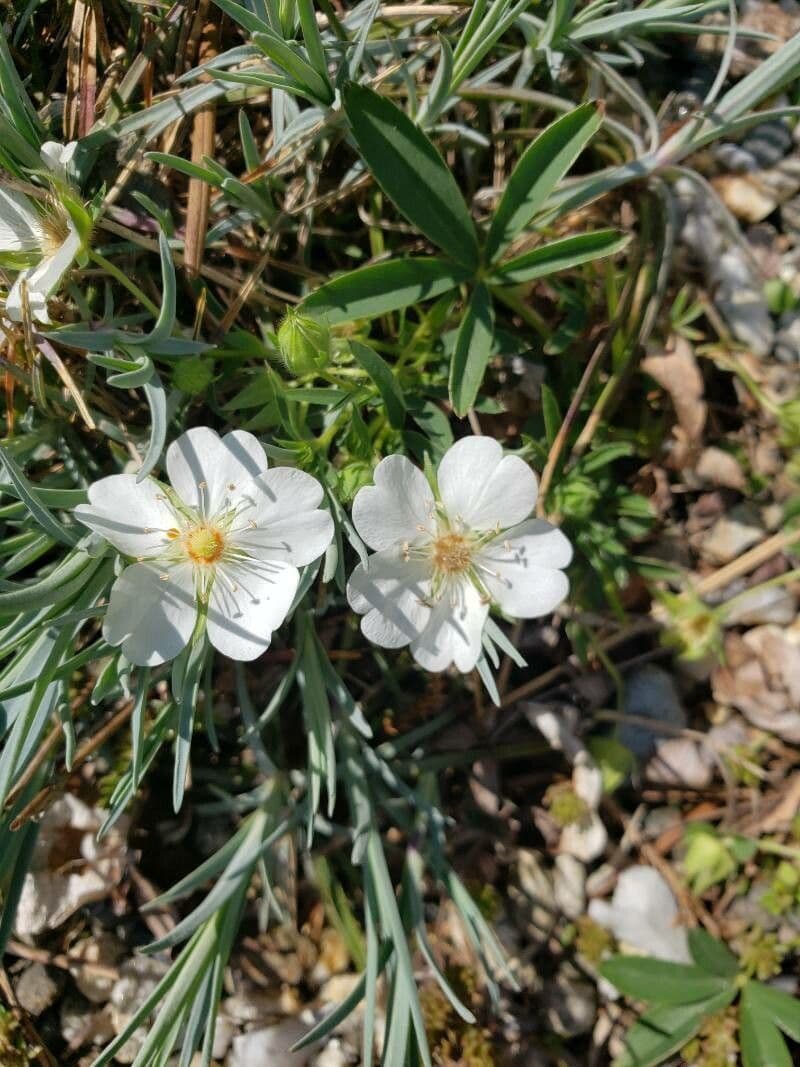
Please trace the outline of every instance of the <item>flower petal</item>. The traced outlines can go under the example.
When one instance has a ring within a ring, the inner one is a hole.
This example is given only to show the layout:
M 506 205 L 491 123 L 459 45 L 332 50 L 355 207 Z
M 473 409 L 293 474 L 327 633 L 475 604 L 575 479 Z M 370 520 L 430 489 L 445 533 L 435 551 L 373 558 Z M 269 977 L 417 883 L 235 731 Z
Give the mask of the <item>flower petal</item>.
M 104 537 L 118 550 L 130 556 L 139 557 L 157 556 L 168 543 L 164 532 L 175 525 L 175 515 L 169 507 L 162 489 L 156 481 L 149 478 L 138 484 L 134 474 L 120 474 L 106 477 L 92 484 L 89 490 L 89 504 L 78 505 L 73 512 L 79 521 Z
M 360 629 L 370 641 L 383 648 L 399 648 L 407 645 L 422 633 L 430 616 L 430 609 L 425 602 L 430 594 L 430 568 L 420 561 L 407 561 L 401 558 L 396 549 L 389 549 L 369 557 L 367 565 L 359 564 L 352 573 L 347 588 L 347 597 L 352 609 L 363 616 Z
M 40 217 L 30 199 L 22 193 L 12 189 L 0 188 L 0 252 L 27 252 L 41 249 L 44 238 Z
M 42 144 L 40 151 L 40 156 L 45 165 L 55 174 L 63 180 L 67 180 L 67 170 L 75 154 L 78 145 L 78 141 L 72 141 L 65 144 L 53 141 L 48 141 Z
M 210 427 L 197 427 L 187 431 L 171 443 L 167 451 L 166 466 L 171 484 L 185 504 L 203 511 L 206 516 L 214 516 L 224 507 L 233 506 L 241 499 L 245 486 L 254 478 L 267 469 L 268 463 L 263 447 L 252 434 L 241 430 L 230 432 L 222 438 Z
M 555 609 L 565 598 L 569 590 L 569 579 L 559 568 L 567 566 L 572 559 L 572 545 L 561 531 L 543 520 L 533 519 L 520 524 L 484 547 L 476 557 L 480 575 L 493 599 L 507 615 L 519 618 L 532 618 L 547 614 Z
M 269 646 L 272 634 L 284 621 L 291 607 L 299 582 L 299 573 L 295 567 L 282 561 L 250 565 L 225 563 L 218 571 L 212 586 L 207 621 L 207 631 L 210 642 L 220 652 L 235 660 L 249 661 L 262 654 Z
M 530 467 L 518 456 L 504 456 L 500 443 L 486 436 L 462 438 L 446 452 L 438 468 L 438 484 L 442 501 L 451 520 L 460 515 L 468 527 L 477 530 L 488 530 L 498 525 L 504 529 L 519 523 L 529 515 L 535 506 L 538 492 L 537 479 Z
M 22 290 L 23 282 L 27 285 L 28 280 L 32 272 L 32 268 L 30 268 L 19 272 L 6 298 L 5 306 L 4 310 L 9 320 L 18 323 L 23 321 Z
M 411 645 L 411 652 L 418 663 L 427 670 L 436 672 L 444 670 L 452 663 L 463 673 L 471 672 L 480 657 L 482 646 L 481 638 L 488 611 L 488 604 L 483 602 L 476 588 L 469 582 L 464 581 L 446 590 L 432 609 L 425 629 Z
M 562 831 L 559 844 L 560 851 L 573 856 L 582 862 L 587 863 L 599 857 L 605 849 L 608 841 L 608 833 L 602 821 L 596 812 L 592 812 L 583 823 L 567 825 Z
M 668 961 L 687 963 L 691 961 L 686 928 L 677 925 L 679 910 L 675 897 L 665 879 L 653 868 L 638 865 L 621 872 L 610 904 L 599 900 L 590 901 L 589 915 L 600 924 L 610 929 L 618 939 L 638 952 Z
M 51 255 L 46 257 L 27 276 L 26 281 L 31 314 L 41 322 L 49 322 L 46 305 L 47 298 L 58 286 L 63 275 L 69 268 L 81 248 L 81 238 L 71 221 L 67 236 L 57 250 Z
M 103 625 L 103 634 L 109 645 L 122 645 L 122 652 L 132 664 L 154 666 L 172 659 L 182 651 L 191 637 L 197 618 L 197 608 L 193 570 L 189 563 L 166 567 L 145 563 L 135 563 L 125 569 L 112 587 L 109 605 Z
M 370 548 L 378 551 L 417 539 L 420 532 L 418 527 L 429 525 L 434 504 L 434 497 L 423 472 L 404 456 L 391 454 L 378 464 L 374 472 L 374 485 L 361 488 L 354 499 L 352 514 L 354 524 L 359 534 Z
M 303 471 L 286 466 L 267 470 L 242 488 L 242 497 L 253 505 L 241 510 L 242 521 L 249 523 L 246 528 L 232 535 L 231 540 L 235 545 L 246 548 L 265 559 L 284 560 L 296 566 L 304 566 L 323 554 L 333 538 L 334 526 L 331 514 L 317 507 L 323 498 L 323 488 L 315 478 Z

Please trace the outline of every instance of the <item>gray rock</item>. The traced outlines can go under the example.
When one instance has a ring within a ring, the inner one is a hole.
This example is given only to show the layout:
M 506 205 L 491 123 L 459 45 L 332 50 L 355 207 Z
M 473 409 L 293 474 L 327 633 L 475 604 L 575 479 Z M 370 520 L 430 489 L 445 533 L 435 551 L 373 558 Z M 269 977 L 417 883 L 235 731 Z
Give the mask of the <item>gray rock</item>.
M 317 1046 L 310 1046 L 296 1052 L 290 1052 L 291 1046 L 306 1034 L 314 1024 L 314 1020 L 310 1013 L 308 1021 L 298 1018 L 288 1019 L 270 1028 L 251 1032 L 234 1038 L 226 1063 L 228 1067 L 300 1067 L 305 1067 L 311 1060 Z
M 765 533 L 758 512 L 748 504 L 739 504 L 715 522 L 702 544 L 702 553 L 705 559 L 717 564 L 725 564 L 737 558 L 743 553 L 763 539 Z
M 656 665 L 649 664 L 631 673 L 625 680 L 624 710 L 626 714 L 648 719 L 678 727 L 686 726 L 686 713 L 671 675 Z M 622 723 L 617 732 L 618 740 L 632 751 L 639 759 L 646 759 L 654 753 L 657 742 L 665 737 L 663 733 L 652 730 L 641 724 Z
M 714 290 L 714 302 L 729 328 L 737 339 L 748 346 L 755 356 L 766 356 L 774 344 L 775 328 L 761 286 L 740 248 L 732 245 L 708 267 L 709 282 Z
M 787 626 L 792 623 L 797 614 L 797 599 L 790 589 L 778 586 L 762 588 L 756 587 L 743 593 L 737 603 L 725 616 L 726 625 L 742 625 L 753 626 L 765 624 L 773 624 Z
M 586 870 L 584 864 L 568 853 L 561 853 L 556 856 L 553 877 L 553 888 L 555 901 L 560 910 L 570 919 L 576 919 L 586 911 Z
M 784 364 L 797 364 L 800 360 L 800 312 L 785 313 L 781 318 L 778 332 L 776 336 L 773 351 L 773 357 Z
M 59 992 L 59 985 L 41 963 L 35 962 L 24 970 L 17 981 L 15 987 L 16 997 L 21 1007 L 31 1016 L 37 1017 L 53 1004 Z
M 550 1028 L 561 1037 L 570 1038 L 589 1032 L 594 1024 L 596 1009 L 596 992 L 594 986 L 578 977 L 578 972 L 566 967 L 544 988 L 543 997 L 545 1017 Z
M 752 158 L 759 169 L 766 169 L 776 165 L 792 150 L 792 130 L 781 118 L 761 123 L 747 132 L 741 143 L 741 151 Z

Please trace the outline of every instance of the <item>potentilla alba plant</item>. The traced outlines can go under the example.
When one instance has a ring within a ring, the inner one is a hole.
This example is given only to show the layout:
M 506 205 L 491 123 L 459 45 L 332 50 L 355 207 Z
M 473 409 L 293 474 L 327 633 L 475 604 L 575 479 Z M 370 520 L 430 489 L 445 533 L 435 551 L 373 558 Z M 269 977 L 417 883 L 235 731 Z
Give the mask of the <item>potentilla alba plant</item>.
M 453 664 L 464 673 L 475 667 L 481 655 L 483 631 L 491 604 L 510 617 L 529 618 L 548 614 L 566 597 L 570 585 L 562 569 L 571 562 L 572 547 L 562 532 L 545 521 L 529 517 L 536 503 L 538 487 L 535 475 L 522 458 L 504 454 L 499 442 L 486 437 L 467 437 L 449 448 L 437 469 L 438 494 L 433 491 L 422 471 L 401 455 L 388 456 L 375 467 L 374 485 L 361 488 L 353 504 L 353 520 L 359 534 L 375 554 L 355 569 L 348 586 L 348 602 L 363 618 L 360 626 L 367 639 L 384 648 L 409 646 L 416 661 L 427 670 L 440 671 Z
M 105 640 L 121 647 L 126 658 L 136 665 L 156 665 L 176 657 L 191 639 L 200 617 L 213 647 L 235 660 L 252 660 L 268 648 L 272 633 L 286 618 L 298 589 L 299 568 L 321 557 L 333 538 L 333 522 L 329 512 L 319 509 L 324 489 L 311 475 L 285 466 L 268 470 L 266 452 L 252 434 L 236 430 L 221 438 L 211 428 L 199 427 L 185 432 L 167 449 L 166 466 L 171 488 L 151 478 L 138 483 L 133 474 L 111 475 L 91 485 L 88 504 L 75 508 L 77 518 L 135 561 L 122 572 L 113 586 L 103 629 Z
M 69 168 L 78 142 L 62 145 L 56 142 L 46 142 L 40 152 L 52 188 L 44 201 L 36 201 L 17 189 L 0 186 L 0 265 L 19 271 L 5 301 L 5 315 L 10 321 L 20 322 L 24 319 L 26 304 L 31 317 L 43 323 L 49 322 L 47 300 L 57 287 L 63 275 L 78 255 L 84 242 L 73 215 L 84 210 L 74 198 L 75 192 L 69 185 Z

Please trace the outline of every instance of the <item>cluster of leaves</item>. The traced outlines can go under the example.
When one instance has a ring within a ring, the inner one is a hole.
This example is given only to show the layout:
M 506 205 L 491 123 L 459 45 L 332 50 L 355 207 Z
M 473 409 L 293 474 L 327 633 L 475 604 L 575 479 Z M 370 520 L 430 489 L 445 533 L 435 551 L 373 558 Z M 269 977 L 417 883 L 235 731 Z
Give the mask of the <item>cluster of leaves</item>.
M 681 1049 L 695 1037 L 704 1022 L 736 1003 L 739 1018 L 738 1039 L 744 1067 L 790 1067 L 793 1060 L 783 1036 L 800 1041 L 800 1003 L 789 994 L 742 974 L 738 960 L 725 945 L 700 928 L 689 933 L 689 943 L 693 964 L 678 964 L 641 957 L 617 956 L 605 962 L 599 970 L 624 994 L 634 1000 L 647 1002 L 650 1006 L 625 1036 L 627 1051 L 617 1060 L 617 1067 L 654 1067 Z

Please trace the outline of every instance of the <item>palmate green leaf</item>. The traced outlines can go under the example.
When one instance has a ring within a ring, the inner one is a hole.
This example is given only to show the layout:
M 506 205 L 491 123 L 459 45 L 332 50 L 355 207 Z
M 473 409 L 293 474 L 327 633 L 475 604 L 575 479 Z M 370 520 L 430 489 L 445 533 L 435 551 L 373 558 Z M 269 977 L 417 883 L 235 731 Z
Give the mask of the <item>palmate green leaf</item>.
M 434 145 L 403 111 L 367 87 L 352 83 L 344 89 L 344 107 L 359 149 L 368 167 L 386 194 L 405 217 L 434 243 L 457 262 L 473 270 L 478 267 L 479 251 L 475 228 L 457 183 Z
M 704 1001 L 687 1005 L 659 1005 L 641 1016 L 624 1037 L 626 1049 L 614 1062 L 613 1067 L 653 1067 L 664 1062 L 694 1036 L 705 1018 L 728 1007 L 736 992 L 732 989 Z
M 783 991 L 771 987 L 759 982 L 749 982 L 746 988 L 746 999 L 756 1013 L 767 1016 L 785 1033 L 795 1041 L 800 1042 L 800 1000 Z
M 740 1009 L 740 1044 L 743 1067 L 792 1067 L 793 1060 L 779 1028 L 764 1008 L 758 990 L 764 990 L 759 984 L 750 982 L 744 989 Z
M 593 232 L 566 237 L 540 246 L 511 260 L 497 266 L 489 280 L 493 284 L 521 284 L 601 258 L 616 254 L 629 243 L 630 237 L 614 229 L 604 229 Z
M 724 993 L 730 984 L 728 980 L 711 974 L 697 966 L 675 963 L 642 956 L 616 956 L 604 962 L 600 968 L 601 974 L 625 995 L 633 999 L 649 1001 L 661 1005 L 678 1005 L 691 1004 Z
M 354 340 L 349 343 L 351 351 L 355 359 L 375 384 L 386 407 L 386 411 L 391 425 L 396 428 L 401 429 L 405 420 L 406 406 L 401 389 L 390 368 L 372 348 L 360 342 Z
M 481 283 L 474 290 L 458 332 L 450 369 L 449 392 L 454 411 L 460 417 L 464 417 L 473 405 L 481 385 L 492 348 L 494 320 L 491 296 L 487 287 Z
M 598 104 L 592 102 L 581 105 L 573 111 L 559 117 L 540 134 L 526 149 L 510 176 L 489 228 L 485 249 L 485 259 L 491 263 L 523 229 L 543 206 L 552 191 L 565 175 L 601 125 L 602 115 Z
M 425 300 L 433 299 L 455 288 L 470 276 L 470 272 L 451 263 L 434 257 L 424 258 L 409 257 L 365 266 L 332 279 L 302 301 L 300 310 L 325 319 L 330 326 L 362 318 L 373 318 Z
M 688 936 L 689 949 L 694 963 L 708 973 L 723 978 L 732 979 L 737 975 L 739 967 L 737 958 L 727 947 L 724 943 L 711 936 L 708 932 L 701 928 L 694 928 L 689 931 Z

